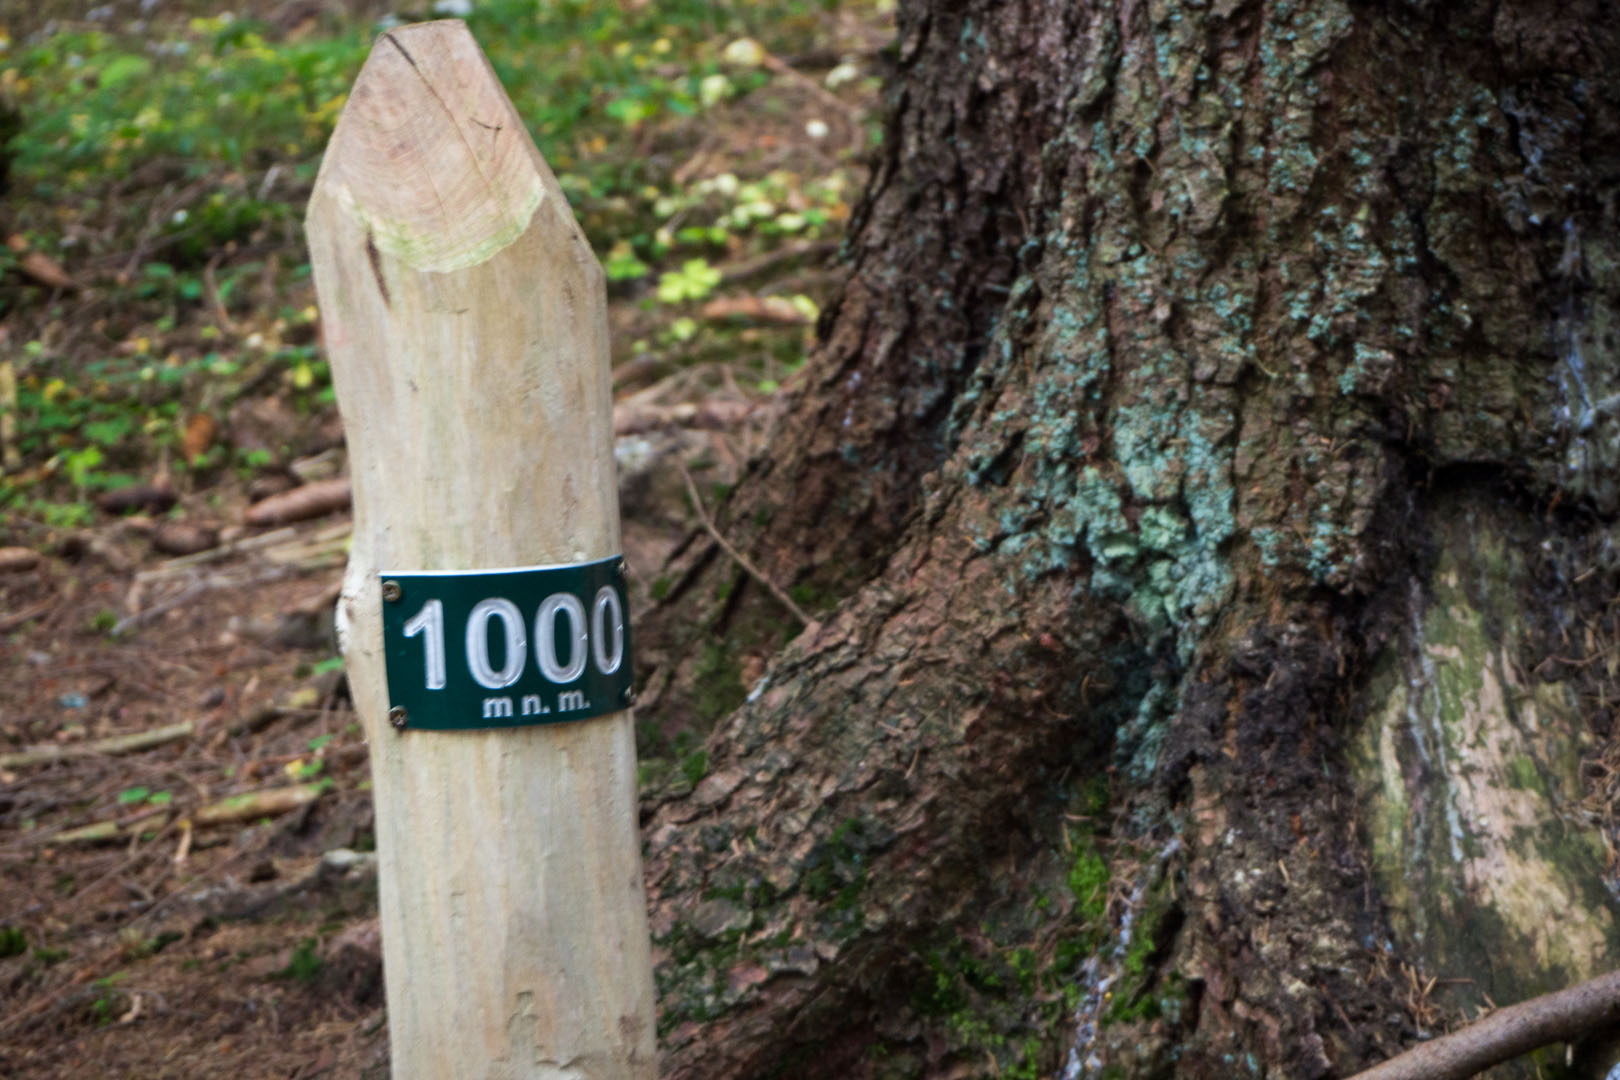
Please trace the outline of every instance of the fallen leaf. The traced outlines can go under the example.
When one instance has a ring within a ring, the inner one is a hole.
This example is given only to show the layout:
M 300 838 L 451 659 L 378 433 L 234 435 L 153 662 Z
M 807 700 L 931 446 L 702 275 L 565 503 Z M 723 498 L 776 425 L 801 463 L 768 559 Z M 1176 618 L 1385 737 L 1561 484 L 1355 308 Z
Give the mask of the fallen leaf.
M 53 259 L 40 252 L 31 250 L 26 238 L 19 234 L 12 234 L 6 241 L 8 248 L 20 256 L 19 269 L 26 275 L 47 287 L 61 289 L 74 289 L 78 285 Z
M 39 252 L 30 252 L 22 256 L 19 266 L 23 273 L 49 288 L 67 290 L 77 289 L 77 283 L 53 260 Z
M 211 446 L 217 431 L 217 425 L 211 416 L 205 413 L 193 414 L 186 424 L 182 440 L 182 449 L 188 463 L 193 463 Z

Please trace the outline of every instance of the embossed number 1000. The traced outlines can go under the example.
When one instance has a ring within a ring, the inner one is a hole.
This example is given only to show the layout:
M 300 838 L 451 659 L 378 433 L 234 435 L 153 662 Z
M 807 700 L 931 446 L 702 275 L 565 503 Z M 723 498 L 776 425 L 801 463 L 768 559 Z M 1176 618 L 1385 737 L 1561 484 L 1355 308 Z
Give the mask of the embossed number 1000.
M 612 586 L 603 586 L 596 594 L 589 619 L 579 598 L 570 593 L 555 593 L 545 599 L 534 617 L 535 658 L 542 676 L 551 683 L 561 685 L 574 682 L 584 674 L 586 663 L 591 660 L 604 677 L 616 673 L 623 660 L 625 638 L 622 606 Z M 529 639 L 525 619 L 515 603 L 503 598 L 488 598 L 474 606 L 468 617 L 464 637 L 467 666 L 477 683 L 492 690 L 508 687 L 520 678 L 528 661 Z M 424 636 L 426 689 L 444 689 L 447 677 L 443 602 L 432 598 L 402 627 L 405 637 Z M 490 657 L 490 621 L 500 621 L 505 645 L 502 667 L 495 668 Z M 559 657 L 557 626 L 559 617 L 567 623 L 567 632 L 560 637 L 571 645 L 566 665 Z

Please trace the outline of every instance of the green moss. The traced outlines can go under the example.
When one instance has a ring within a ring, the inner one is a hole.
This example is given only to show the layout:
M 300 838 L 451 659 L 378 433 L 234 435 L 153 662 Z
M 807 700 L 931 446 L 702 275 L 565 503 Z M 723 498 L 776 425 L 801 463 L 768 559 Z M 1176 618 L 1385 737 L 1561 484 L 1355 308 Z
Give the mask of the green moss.
M 857 905 L 868 881 L 867 856 L 870 850 L 884 845 L 881 837 L 871 835 L 871 829 L 859 818 L 849 818 L 836 827 L 828 840 L 812 849 L 804 863 L 804 888 L 807 895 L 818 901 L 828 902 L 827 908 L 838 915 L 839 931 L 847 933 L 859 929 L 865 921 Z
M 1110 804 L 1110 791 L 1106 776 L 1098 772 L 1083 784 L 1080 793 L 1084 813 L 1093 818 L 1099 818 L 1107 811 Z
M 1135 935 L 1127 951 L 1122 963 L 1125 973 L 1134 976 L 1141 976 L 1146 972 L 1148 961 L 1155 951 L 1156 944 L 1147 926 L 1143 930 Z
M 1038 962 L 1036 952 L 1032 949 L 1026 947 L 1012 950 L 1007 956 L 1008 966 L 1012 971 L 1018 987 L 1025 993 L 1034 993 L 1038 980 Z
M 679 767 L 682 775 L 688 784 L 694 787 L 704 778 L 708 771 L 709 761 L 707 752 L 702 749 L 698 749 L 684 755 L 681 759 Z
M 1584 723 L 1566 687 L 1536 680 L 1526 687 L 1523 673 L 1530 670 L 1526 566 L 1521 552 L 1532 549 L 1532 531 L 1498 515 L 1492 504 L 1469 496 L 1452 496 L 1433 508 L 1440 544 L 1423 607 L 1407 637 L 1382 660 L 1367 692 L 1373 704 L 1353 767 L 1364 794 L 1375 867 L 1397 934 L 1428 967 L 1475 981 L 1467 988 L 1447 992 L 1461 1004 L 1520 998 L 1585 977 L 1616 933 L 1605 888 L 1601 834 L 1564 818 L 1558 808 L 1582 795 L 1578 763 Z M 1546 923 L 1548 909 L 1561 912 L 1557 926 Z
M 1509 783 L 1513 788 L 1543 791 L 1543 786 L 1535 762 L 1525 755 L 1516 755 L 1509 763 Z
M 276 973 L 277 977 L 293 979 L 306 982 L 313 980 L 322 968 L 323 962 L 317 951 L 318 942 L 313 938 L 307 938 L 300 941 L 291 954 L 287 966 Z
M 1076 901 L 1077 911 L 1087 923 L 1099 923 L 1105 916 L 1110 873 L 1106 862 L 1089 841 L 1077 845 L 1066 878 L 1068 886 Z
M 790 598 L 804 610 L 813 614 L 817 614 L 827 611 L 836 606 L 839 598 L 837 593 L 814 582 L 804 582 L 791 587 L 788 591 Z
M 637 779 L 639 791 L 646 792 L 654 789 L 661 785 L 670 775 L 672 764 L 668 759 L 661 758 L 639 757 Z
M 742 684 L 740 666 L 733 652 L 721 643 L 708 643 L 700 649 L 696 662 L 693 704 L 698 714 L 711 723 L 727 715 L 743 703 L 746 698 L 746 691 Z

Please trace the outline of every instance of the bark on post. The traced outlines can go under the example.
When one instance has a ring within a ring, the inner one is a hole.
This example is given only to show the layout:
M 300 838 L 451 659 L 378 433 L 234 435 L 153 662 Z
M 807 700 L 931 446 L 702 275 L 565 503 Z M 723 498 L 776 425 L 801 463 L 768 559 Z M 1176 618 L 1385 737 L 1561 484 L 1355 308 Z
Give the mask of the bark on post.
M 618 554 L 621 545 L 611 442 L 609 365 L 603 276 L 552 175 L 466 27 L 449 20 L 401 28 L 382 35 L 360 75 L 329 145 L 308 211 L 307 226 L 326 339 L 350 450 L 356 521 L 339 620 L 353 693 L 371 741 L 382 879 L 381 903 L 393 1074 L 403 1077 L 649 1078 L 655 1074 L 653 999 L 636 815 L 633 728 L 628 711 L 576 723 L 461 732 L 398 731 L 391 727 L 383 652 L 381 570 L 455 571 L 587 562 Z

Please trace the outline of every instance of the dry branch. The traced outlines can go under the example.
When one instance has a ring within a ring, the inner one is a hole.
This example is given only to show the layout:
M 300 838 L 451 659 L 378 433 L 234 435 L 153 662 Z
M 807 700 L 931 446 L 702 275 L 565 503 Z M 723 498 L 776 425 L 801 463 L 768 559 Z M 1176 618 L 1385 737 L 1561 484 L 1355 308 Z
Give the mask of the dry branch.
M 815 259 L 828 257 L 838 250 L 839 244 L 835 241 L 807 241 L 785 246 L 748 259 L 742 260 L 719 267 L 723 284 L 732 285 L 769 273 L 785 263 L 802 258 Z
M 11 546 L 9 547 L 0 547 L 0 573 L 18 572 L 34 568 L 41 561 L 38 553 L 27 547 Z
M 168 560 L 151 569 L 140 571 L 134 576 L 137 582 L 145 582 L 170 577 L 202 564 L 223 560 L 234 554 L 243 553 L 298 539 L 299 533 L 289 526 L 274 531 L 236 539 L 209 550 Z
M 0 617 L 0 633 L 7 633 L 21 626 L 35 618 L 47 613 L 57 604 L 54 598 L 44 600 L 38 604 L 15 613 Z
M 49 843 L 59 845 L 85 845 L 111 842 L 120 839 L 120 830 L 117 822 L 109 820 L 93 823 L 89 825 L 64 830 L 52 836 Z
M 328 786 L 318 783 L 271 789 L 234 796 L 201 807 L 192 816 L 192 821 L 198 826 L 215 825 L 279 815 L 293 811 L 314 802 Z
M 219 531 L 209 526 L 180 521 L 167 521 L 159 524 L 152 534 L 151 541 L 154 550 L 170 555 L 191 555 L 214 548 L 219 542 Z
M 1620 1023 L 1620 972 L 1612 972 L 1567 989 L 1543 995 L 1497 1011 L 1459 1031 L 1416 1046 L 1379 1065 L 1355 1075 L 1351 1080 L 1463 1080 L 1485 1069 L 1551 1043 L 1572 1041 L 1593 1030 Z
M 700 403 L 681 403 L 669 406 L 663 406 L 630 402 L 615 405 L 613 411 L 614 433 L 617 437 L 668 428 L 691 428 L 707 430 L 722 430 L 737 426 L 746 420 L 754 407 L 750 402 L 717 400 Z
M 248 508 L 244 519 L 248 525 L 259 526 L 280 525 L 320 516 L 349 507 L 351 497 L 349 481 L 345 477 L 302 485 L 281 494 L 271 496 Z
M 17 386 L 14 367 L 10 360 L 0 360 L 0 471 L 13 471 L 21 467 L 21 454 L 17 442 L 17 431 L 16 414 L 18 406 Z M 5 340 L 0 334 L 0 343 Z
M 41 746 L 10 754 L 0 756 L 0 769 L 14 769 L 85 757 L 128 754 L 160 746 L 189 737 L 194 733 L 194 725 L 189 721 L 149 730 L 114 736 L 83 743 Z
M 189 603 L 208 589 L 208 583 L 198 580 L 166 599 L 119 620 L 111 629 L 110 634 L 115 638 L 169 611 Z
M 150 484 L 136 484 L 108 491 L 97 497 L 96 504 L 103 512 L 116 515 L 138 510 L 154 513 L 162 513 L 173 507 L 177 500 L 175 492 L 164 483 Z
M 708 514 L 689 472 L 682 463 L 681 472 L 689 495 L 702 525 L 712 538 L 738 566 L 767 590 L 780 603 L 789 610 L 804 627 L 812 627 L 818 625 L 792 598 L 761 571 L 722 535 Z
M 704 319 L 714 321 L 741 319 L 759 323 L 790 326 L 807 324 L 812 320 L 808 314 L 797 307 L 787 298 L 776 296 L 759 297 L 751 296 L 735 296 L 731 297 L 719 297 L 706 303 L 700 312 Z

